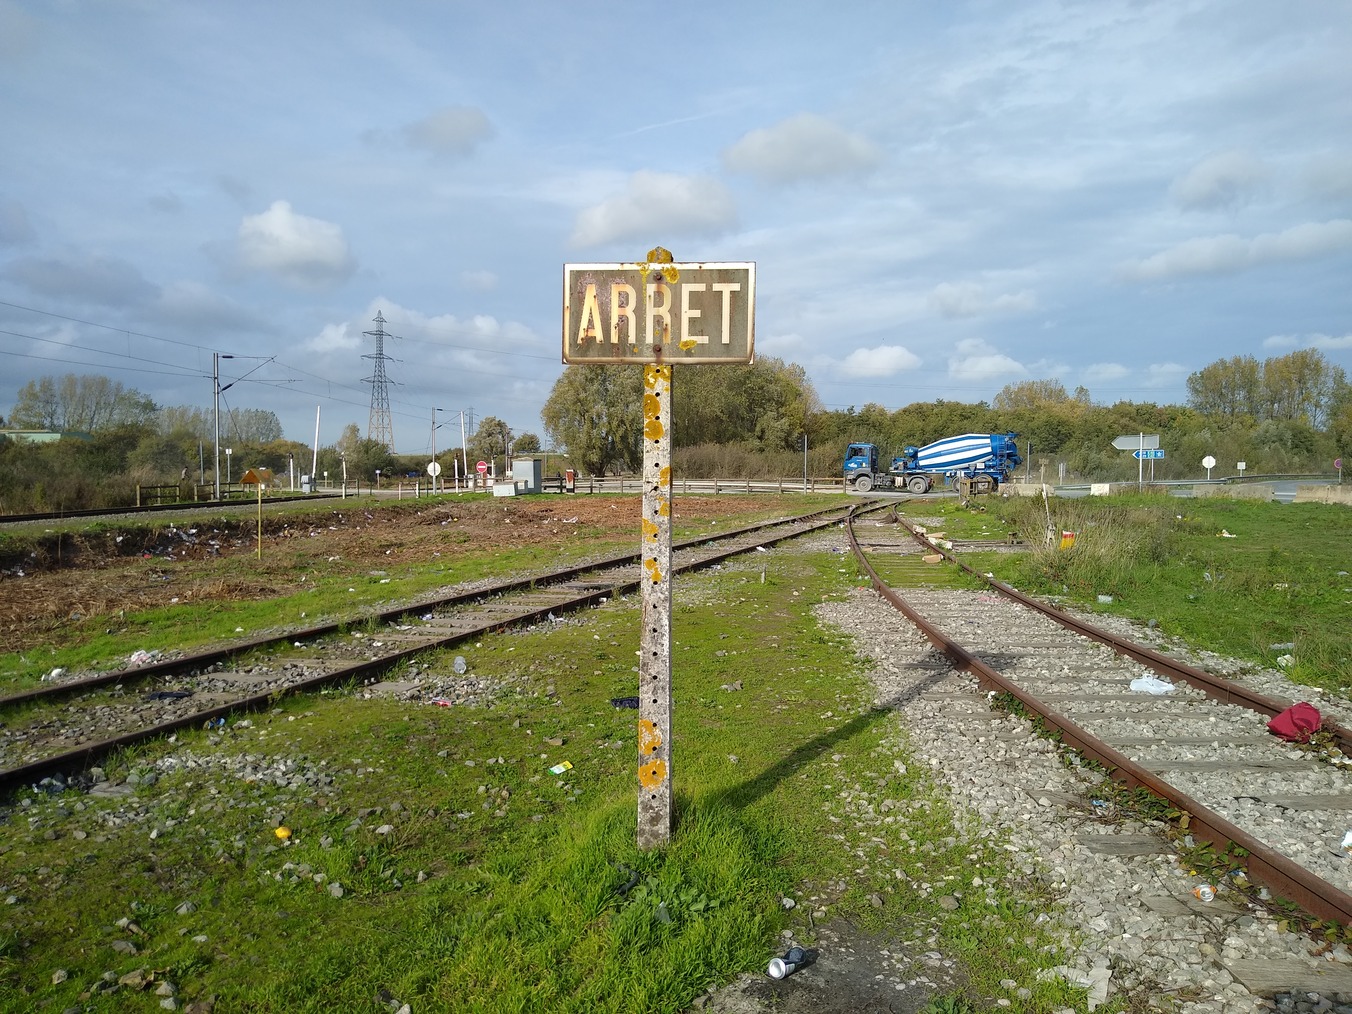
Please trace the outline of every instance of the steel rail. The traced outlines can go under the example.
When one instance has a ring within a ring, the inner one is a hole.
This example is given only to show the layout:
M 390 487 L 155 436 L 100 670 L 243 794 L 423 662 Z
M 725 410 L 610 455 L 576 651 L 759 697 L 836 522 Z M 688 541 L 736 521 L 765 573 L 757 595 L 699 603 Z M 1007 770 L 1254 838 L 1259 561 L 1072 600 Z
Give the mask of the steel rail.
M 1293 702 L 1270 697 L 1156 651 L 1149 647 L 1112 633 L 1025 594 L 1014 588 L 965 564 L 953 553 L 932 543 L 911 524 L 898 516 L 899 523 L 922 545 L 942 555 L 967 573 L 983 581 L 994 591 L 1046 616 L 1064 627 L 1100 643 L 1156 672 L 1185 682 L 1219 702 L 1235 704 L 1272 717 L 1290 707 Z M 1322 721 L 1321 731 L 1330 733 L 1343 753 L 1352 755 L 1352 730 L 1333 722 Z
M 256 508 L 259 501 L 256 497 L 243 496 L 232 500 L 188 501 L 163 504 L 131 505 L 122 507 L 94 508 L 76 511 L 60 511 L 23 514 L 0 514 L 0 527 L 13 524 L 74 520 L 125 515 L 148 514 L 174 511 L 189 512 L 199 510 L 211 510 L 230 507 Z M 317 500 L 341 500 L 339 493 L 298 493 L 285 497 L 263 497 L 262 505 L 269 506 Z
M 389 623 L 438 609 L 447 609 L 498 596 L 569 581 L 587 573 L 635 564 L 642 558 L 640 553 L 626 553 L 596 561 L 575 565 L 541 575 L 505 581 L 479 589 L 421 601 L 376 612 L 359 614 L 324 623 L 234 642 L 224 647 L 109 672 L 50 686 L 42 686 L 0 697 L 0 709 L 37 700 L 53 700 L 110 685 L 134 683 L 175 675 L 194 668 L 204 668 L 249 652 L 299 640 L 306 641 L 334 635 L 356 625 L 374 621 Z M 792 524 L 839 512 L 843 515 L 847 508 L 838 505 L 792 517 L 686 540 L 675 545 L 676 550 L 737 538 L 775 525 Z
M 983 688 L 1010 695 L 1059 734 L 1062 741 L 1102 766 L 1111 778 L 1131 788 L 1140 787 L 1165 800 L 1188 818 L 1187 831 L 1244 864 L 1249 880 L 1268 888 L 1274 895 L 1286 898 L 1316 918 L 1352 925 L 1352 897 L 1274 850 L 1196 800 L 1161 779 L 1002 676 L 926 620 L 878 576 L 856 541 L 851 518 L 846 528 L 851 548 L 878 593 L 891 605 L 910 619 L 927 639 L 953 662 L 955 667 L 972 674 Z M 1248 855 L 1233 855 L 1234 846 Z
M 549 614 L 576 611 L 637 589 L 641 576 L 600 589 L 595 589 L 561 602 L 525 610 L 511 617 L 499 617 L 474 628 L 428 640 L 297 682 L 83 746 L 5 770 L 0 770 L 0 793 L 6 793 L 21 786 L 62 772 L 81 770 L 118 749 L 241 712 L 257 711 L 286 696 L 308 692 L 382 673 L 402 661 L 429 650 L 446 648 L 484 635 L 544 620 Z M 675 573 L 693 572 L 756 549 L 806 535 L 843 521 L 844 515 L 820 519 L 823 514 L 851 514 L 855 508 L 836 507 L 719 534 L 718 542 L 768 529 L 806 522 L 809 526 L 775 534 L 751 544 L 721 550 L 675 566 Z M 557 573 L 571 575 L 604 568 L 613 561 L 572 568 Z M 458 600 L 492 597 L 505 585 L 494 589 L 454 597 Z M 682 549 L 707 545 L 715 539 L 705 537 L 680 543 Z M 508 583 L 516 589 L 528 588 L 541 581 L 540 577 Z M 196 657 L 226 657 L 243 649 L 237 647 Z M 627 554 L 613 559 L 636 564 L 642 554 Z M 419 607 L 407 607 L 383 615 L 403 616 Z M 293 635 L 265 639 L 267 644 L 293 640 Z M 0 704 L 17 700 L 12 696 Z M 109 681 L 99 676 L 101 684 Z

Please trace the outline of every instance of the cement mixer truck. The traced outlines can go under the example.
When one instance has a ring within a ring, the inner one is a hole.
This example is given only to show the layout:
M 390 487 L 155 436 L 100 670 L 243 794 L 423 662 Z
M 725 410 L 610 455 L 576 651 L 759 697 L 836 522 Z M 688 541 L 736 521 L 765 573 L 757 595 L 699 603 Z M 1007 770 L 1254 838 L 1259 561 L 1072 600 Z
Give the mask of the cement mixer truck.
M 866 443 L 852 443 L 846 449 L 843 472 L 846 487 L 864 492 L 874 489 L 903 488 L 912 493 L 925 493 L 937 486 L 957 487 L 959 479 L 986 477 L 992 488 L 1010 480 L 1022 460 L 1016 445 L 1017 433 L 1004 434 L 965 434 L 939 440 L 921 447 L 906 446 L 885 470 L 877 446 Z

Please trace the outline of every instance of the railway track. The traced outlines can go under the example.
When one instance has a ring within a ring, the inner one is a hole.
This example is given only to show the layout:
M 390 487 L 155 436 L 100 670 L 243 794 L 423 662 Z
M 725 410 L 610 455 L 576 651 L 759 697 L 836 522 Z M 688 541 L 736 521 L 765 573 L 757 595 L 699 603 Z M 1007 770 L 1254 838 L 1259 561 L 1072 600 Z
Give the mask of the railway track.
M 249 640 L 59 684 L 51 684 L 0 698 L 0 791 L 83 770 L 118 749 L 270 706 L 279 696 L 384 680 L 396 667 L 430 651 L 446 649 L 494 631 L 556 619 L 635 589 L 640 577 L 639 554 L 635 552 L 360 616 Z M 728 558 L 841 523 L 851 507 L 839 506 L 674 544 L 673 563 L 678 573 L 708 567 Z
M 1315 918 L 1352 926 L 1352 864 L 1338 839 L 1352 820 L 1352 771 L 1326 756 L 1288 744 L 1267 732 L 1266 721 L 1289 704 L 1191 666 L 1034 601 L 998 581 L 987 579 L 988 590 L 978 593 L 908 587 L 904 597 L 881 578 L 862 550 L 851 522 L 849 536 L 855 554 L 881 596 L 909 618 L 954 667 L 974 676 L 981 690 L 1005 697 L 1127 788 L 1143 788 L 1169 803 L 1181 836 L 1208 843 L 1244 871 L 1248 881 L 1277 898 L 1291 901 Z M 924 543 L 923 532 L 902 522 L 894 546 L 916 541 L 961 567 L 950 551 Z M 1352 754 L 1352 740 L 1346 727 L 1324 722 L 1341 751 Z M 1153 695 L 1139 681 L 1148 677 L 1172 685 L 1168 693 Z M 876 527 L 868 538 L 876 556 L 889 545 Z

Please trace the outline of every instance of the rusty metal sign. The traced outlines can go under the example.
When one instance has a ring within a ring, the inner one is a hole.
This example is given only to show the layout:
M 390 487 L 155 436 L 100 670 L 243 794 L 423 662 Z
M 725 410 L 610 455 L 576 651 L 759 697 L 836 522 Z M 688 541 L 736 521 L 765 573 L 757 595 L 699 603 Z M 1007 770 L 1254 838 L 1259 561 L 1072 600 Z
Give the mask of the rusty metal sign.
M 755 262 L 685 263 L 649 262 L 564 265 L 563 358 L 565 364 L 714 364 L 750 364 L 754 358 Z

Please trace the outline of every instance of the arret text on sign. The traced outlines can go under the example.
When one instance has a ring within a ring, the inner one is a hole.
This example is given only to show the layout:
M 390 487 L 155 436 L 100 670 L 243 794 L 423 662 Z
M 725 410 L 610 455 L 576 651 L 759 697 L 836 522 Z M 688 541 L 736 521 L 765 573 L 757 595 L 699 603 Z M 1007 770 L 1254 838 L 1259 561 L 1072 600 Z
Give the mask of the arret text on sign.
M 751 363 L 754 357 L 754 262 L 581 264 L 565 265 L 563 356 L 564 363 Z

